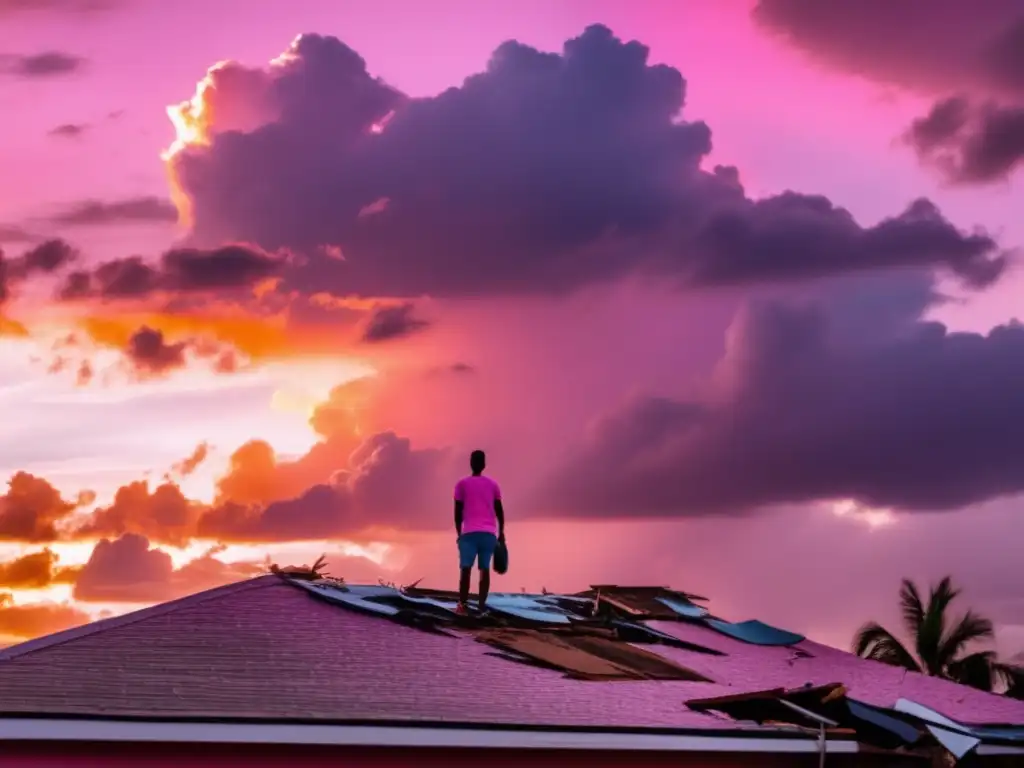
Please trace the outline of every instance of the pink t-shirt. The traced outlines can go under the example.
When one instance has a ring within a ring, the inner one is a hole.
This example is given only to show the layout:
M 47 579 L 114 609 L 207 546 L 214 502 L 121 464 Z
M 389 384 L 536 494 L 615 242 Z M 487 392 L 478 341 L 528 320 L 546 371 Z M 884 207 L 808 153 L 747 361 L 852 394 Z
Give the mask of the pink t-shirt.
M 498 535 L 498 525 L 493 502 L 502 498 L 498 483 L 486 476 L 470 476 L 464 478 L 457 483 L 454 490 L 454 500 L 463 502 L 463 520 L 461 533 L 484 532 Z

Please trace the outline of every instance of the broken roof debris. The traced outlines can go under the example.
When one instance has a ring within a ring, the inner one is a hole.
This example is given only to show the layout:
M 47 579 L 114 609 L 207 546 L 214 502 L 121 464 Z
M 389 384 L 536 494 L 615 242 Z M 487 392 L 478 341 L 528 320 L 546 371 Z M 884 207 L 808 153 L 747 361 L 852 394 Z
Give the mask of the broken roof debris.
M 861 749 L 953 760 L 993 754 L 1024 755 L 1024 703 L 863 659 L 756 621 L 733 623 L 713 614 L 702 597 L 670 588 L 598 585 L 577 594 L 492 594 L 485 614 L 459 615 L 454 592 L 393 584 L 356 585 L 328 576 L 322 559 L 312 567 L 272 567 L 269 574 L 0 650 L 0 723 L 14 739 L 25 717 L 237 723 L 254 721 L 297 728 L 301 725 L 472 728 L 570 734 L 573 745 L 586 733 L 642 735 L 646 739 L 697 739 L 671 749 L 726 750 L 855 752 Z M 473 707 L 465 706 L 466 681 L 473 681 Z
M 715 616 L 699 602 L 708 598 L 666 587 L 601 585 L 571 595 L 492 593 L 485 613 L 467 616 L 456 613 L 458 593 L 417 587 L 361 586 L 280 572 L 280 576 L 328 601 L 435 632 L 470 637 L 494 649 L 487 654 L 507 661 L 537 667 L 581 681 L 671 680 L 713 684 L 718 691 L 731 682 L 701 671 L 716 664 L 695 662 L 701 657 L 729 656 L 716 642 L 696 643 L 683 632 L 666 631 L 667 626 L 699 630 L 707 642 L 716 633 L 744 645 L 788 649 L 788 664 L 814 657 L 804 636 L 754 620 L 731 622 Z M 900 697 L 890 708 L 852 698 L 839 680 L 823 684 L 757 690 L 684 700 L 680 706 L 748 725 L 819 732 L 833 738 L 851 738 L 879 749 L 929 753 L 938 747 L 957 761 L 981 745 L 1024 745 L 1024 728 L 995 725 L 972 727 L 952 720 L 927 707 Z M 689 664 L 683 661 L 681 651 L 690 656 Z

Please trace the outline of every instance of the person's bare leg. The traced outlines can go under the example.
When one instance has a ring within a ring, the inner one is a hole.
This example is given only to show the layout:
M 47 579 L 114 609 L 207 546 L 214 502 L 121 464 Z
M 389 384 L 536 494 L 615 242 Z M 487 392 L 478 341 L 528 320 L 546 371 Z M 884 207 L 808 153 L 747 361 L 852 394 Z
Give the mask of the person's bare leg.
M 468 603 L 471 575 L 471 568 L 461 568 L 460 572 L 459 593 L 459 598 L 460 604 L 465 605 Z
M 490 569 L 480 569 L 479 574 L 479 597 L 478 606 L 480 610 L 483 610 L 489 594 L 490 582 Z

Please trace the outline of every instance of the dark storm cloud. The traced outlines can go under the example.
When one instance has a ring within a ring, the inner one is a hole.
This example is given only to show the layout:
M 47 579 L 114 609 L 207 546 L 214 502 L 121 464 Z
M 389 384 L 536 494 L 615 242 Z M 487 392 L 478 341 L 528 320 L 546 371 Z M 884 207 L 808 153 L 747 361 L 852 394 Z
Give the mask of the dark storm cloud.
M 994 104 L 975 106 L 962 97 L 952 97 L 935 104 L 927 115 L 913 122 L 905 137 L 921 158 L 940 168 L 950 180 L 959 183 L 981 183 L 1003 180 L 1024 162 L 1024 106 L 1004 107 Z
M 368 343 L 377 343 L 405 338 L 429 327 L 429 322 L 415 317 L 415 307 L 411 302 L 406 304 L 378 307 L 373 310 L 363 329 L 361 340 Z
M 185 351 L 187 346 L 186 342 L 168 343 L 161 331 L 144 326 L 130 336 L 125 352 L 125 356 L 137 372 L 143 375 L 159 375 L 176 368 L 185 367 Z
M 47 275 L 59 271 L 68 266 L 78 259 L 79 255 L 78 251 L 61 239 L 49 239 L 23 252 L 19 257 L 9 258 L 0 250 L 0 301 L 6 300 L 9 296 L 13 285 L 17 284 L 37 275 Z
M 758 23 L 830 66 L 940 98 L 929 113 L 913 123 L 906 137 L 923 162 L 936 167 L 952 182 L 966 184 L 1000 181 L 1019 168 L 1024 156 L 1024 5 L 1017 0 L 933 0 L 921 3 L 880 0 L 760 0 L 752 13 Z
M 284 264 L 283 258 L 246 245 L 229 245 L 209 250 L 189 248 L 174 249 L 164 253 L 156 264 L 151 264 L 136 256 L 107 261 L 90 271 L 80 271 L 69 274 L 58 294 L 66 300 L 95 297 L 107 299 L 126 299 L 143 297 L 159 291 L 178 292 L 185 293 L 250 287 L 261 280 L 277 273 Z
M 214 243 L 237 238 L 269 248 L 291 247 L 310 255 L 304 266 L 287 274 L 287 285 L 309 291 L 401 297 L 563 292 L 628 275 L 662 278 L 684 286 L 796 280 L 830 274 L 913 265 L 944 267 L 975 286 L 992 282 L 1004 266 L 1004 256 L 989 236 L 960 232 L 930 203 L 922 200 L 875 226 L 865 227 L 825 197 L 790 192 L 756 201 L 747 197 L 734 168 L 701 169 L 711 146 L 711 132 L 704 123 L 681 120 L 687 84 L 675 68 L 649 64 L 645 45 L 617 40 L 605 27 L 592 26 L 553 55 L 511 41 L 498 47 L 484 71 L 435 97 L 410 100 L 371 76 L 358 54 L 331 37 L 300 37 L 282 63 L 265 72 L 228 64 L 213 71 L 206 95 L 212 120 L 209 145 L 189 147 L 170 162 L 178 185 L 190 200 L 195 242 Z M 327 244 L 338 247 L 341 258 L 324 255 Z
M 937 322 L 909 322 L 897 333 L 894 324 L 870 339 L 838 338 L 834 312 L 817 305 L 767 303 L 750 307 L 730 329 L 727 353 L 716 372 L 711 395 L 698 398 L 638 397 L 600 420 L 570 460 L 549 481 L 542 501 L 547 508 L 579 515 L 657 517 L 735 514 L 770 504 L 849 498 L 868 506 L 913 510 L 947 510 L 1024 490 L 1024 435 L 1018 427 L 1024 416 L 1024 326 L 1011 322 L 984 335 L 951 332 Z M 867 307 L 850 307 L 860 316 Z

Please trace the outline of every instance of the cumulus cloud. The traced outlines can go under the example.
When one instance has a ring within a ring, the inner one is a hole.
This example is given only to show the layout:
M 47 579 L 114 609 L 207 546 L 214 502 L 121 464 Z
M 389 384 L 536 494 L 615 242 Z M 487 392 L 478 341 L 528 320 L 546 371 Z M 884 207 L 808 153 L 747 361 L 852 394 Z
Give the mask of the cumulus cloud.
M 23 79 L 40 79 L 64 76 L 77 72 L 84 66 L 85 60 L 79 57 L 65 52 L 55 51 L 47 51 L 36 54 L 22 55 L 0 55 L 0 73 Z
M 903 510 L 948 510 L 1024 491 L 1024 462 L 1019 451 L 1018 414 L 1024 416 L 1024 328 L 1017 322 L 995 328 L 985 335 L 951 332 L 937 322 L 908 321 L 915 309 L 868 336 L 843 328 L 842 311 L 819 304 L 765 303 L 750 305 L 730 328 L 726 352 L 706 394 L 675 397 L 636 397 L 598 421 L 584 442 L 548 480 L 538 502 L 551 511 L 581 515 L 659 517 L 733 514 L 772 504 L 844 499 L 869 507 Z M 882 297 L 844 309 L 860 317 Z
M 174 546 L 185 546 L 194 534 L 196 522 L 203 510 L 203 505 L 187 498 L 177 484 L 169 481 L 162 483 L 151 491 L 147 481 L 135 481 L 119 488 L 111 505 L 94 510 L 88 519 L 74 531 L 75 538 L 118 537 L 128 533 L 137 534 L 150 540 Z
M 375 434 L 363 442 L 332 475 L 329 481 L 307 487 L 299 496 L 262 505 L 227 501 L 204 513 L 197 527 L 198 536 L 226 541 L 291 541 L 339 538 L 370 530 L 391 528 L 432 529 L 450 522 L 445 514 L 435 514 L 437 500 L 450 496 L 448 485 L 453 470 L 450 453 L 442 449 L 413 448 L 410 441 L 391 432 Z
M 177 210 L 172 202 L 152 196 L 147 196 L 114 201 L 84 200 L 49 218 L 50 223 L 59 225 L 79 227 L 120 225 L 138 223 L 175 223 L 177 219 Z M 67 138 L 79 137 L 84 129 L 80 126 L 66 125 L 54 130 L 57 135 Z
M 60 566 L 58 556 L 51 549 L 45 549 L 29 553 L 10 561 L 0 562 L 0 587 L 18 590 L 43 588 L 58 583 L 74 583 L 81 569 L 77 566 Z
M 59 527 L 79 504 L 77 500 L 73 502 L 64 499 L 59 491 L 46 480 L 24 472 L 18 472 L 9 480 L 7 492 L 0 499 L 0 540 L 37 543 L 52 542 L 60 538 Z
M 254 563 L 226 563 L 216 558 L 212 552 L 191 561 L 180 568 L 175 568 L 169 554 L 152 546 L 144 536 L 128 533 L 115 540 L 104 539 L 98 542 L 75 582 L 73 593 L 74 599 L 86 602 L 161 602 L 257 575 L 262 569 Z
M 982 183 L 1004 179 L 1024 161 L 1024 9 L 1017 0 L 981 0 L 969 4 L 955 0 L 936 0 L 926 3 L 901 3 L 884 0 L 836 0 L 824 4 L 808 0 L 759 0 L 752 14 L 758 23 L 826 64 L 871 79 L 939 97 L 929 114 L 916 121 L 905 136 L 922 160 L 940 169 L 951 182 Z
M 461 297 L 485 294 L 555 294 L 628 275 L 656 277 L 681 285 L 714 285 L 791 280 L 879 268 L 916 265 L 946 268 L 975 286 L 993 281 L 1005 263 L 996 243 L 985 234 L 960 232 L 928 201 L 919 201 L 875 226 L 865 227 L 825 197 L 788 192 L 756 201 L 747 196 L 735 168 L 702 169 L 712 141 L 707 125 L 681 119 L 687 85 L 678 70 L 649 63 L 645 45 L 620 41 L 606 28 L 595 25 L 565 44 L 562 53 L 544 53 L 513 41 L 498 47 L 484 71 L 435 97 L 411 99 L 370 75 L 362 58 L 336 38 L 302 35 L 268 70 L 249 69 L 238 64 L 219 65 L 209 72 L 193 100 L 171 110 L 180 135 L 167 160 L 197 244 L 243 239 L 271 249 L 290 247 L 308 256 L 285 272 L 285 287 L 340 295 Z
M 295 459 L 281 460 L 267 442 L 255 440 L 240 447 L 231 456 L 227 473 L 218 480 L 215 502 L 209 505 L 187 498 L 178 484 L 168 478 L 154 489 L 143 480 L 120 487 L 111 505 L 96 509 L 68 535 L 76 539 L 113 538 L 133 534 L 152 542 L 180 547 L 197 538 L 236 542 L 286 542 L 351 536 L 374 529 L 394 528 L 431 529 L 449 524 L 447 514 L 436 514 L 437 500 L 450 497 L 450 485 L 458 470 L 448 449 L 414 447 L 411 441 L 391 431 L 368 432 L 369 438 L 360 435 L 370 422 L 363 419 L 365 385 L 339 389 L 316 413 L 311 423 L 322 437 L 307 453 Z
M 936 103 L 927 115 L 913 122 L 906 136 L 921 157 L 940 169 L 952 180 L 965 183 L 989 182 L 1004 179 L 1024 161 L 1024 101 L 1018 106 L 1005 107 L 994 104 L 974 105 L 962 96 L 954 96 Z
M 59 297 L 67 301 L 94 297 L 105 299 L 140 299 L 158 292 L 181 293 L 194 293 L 247 288 L 275 274 L 283 267 L 284 259 L 255 247 L 244 245 L 228 245 L 210 249 L 178 248 L 166 251 L 154 265 L 137 256 L 126 257 L 105 262 L 90 271 L 77 271 L 69 274 L 59 292 Z
M 186 363 L 185 351 L 187 346 L 185 342 L 168 343 L 161 331 L 143 326 L 130 337 L 125 353 L 127 359 L 135 372 L 141 377 L 160 376 L 171 370 L 184 367 Z

